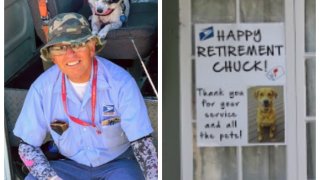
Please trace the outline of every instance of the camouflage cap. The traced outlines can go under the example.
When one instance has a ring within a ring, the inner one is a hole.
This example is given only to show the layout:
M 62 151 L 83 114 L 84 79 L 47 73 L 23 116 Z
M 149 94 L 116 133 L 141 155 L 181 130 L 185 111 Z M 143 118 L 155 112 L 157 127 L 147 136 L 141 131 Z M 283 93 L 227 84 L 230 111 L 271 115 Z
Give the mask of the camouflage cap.
M 96 48 L 96 52 L 102 49 L 103 45 L 99 37 L 91 33 L 90 26 L 86 18 L 79 14 L 75 13 L 63 13 L 57 15 L 49 21 L 48 42 L 40 50 L 41 58 L 46 61 L 50 59 L 48 47 L 49 47 L 55 44 L 61 43 L 65 43 L 69 44 L 85 42 L 91 39 L 97 39 Z

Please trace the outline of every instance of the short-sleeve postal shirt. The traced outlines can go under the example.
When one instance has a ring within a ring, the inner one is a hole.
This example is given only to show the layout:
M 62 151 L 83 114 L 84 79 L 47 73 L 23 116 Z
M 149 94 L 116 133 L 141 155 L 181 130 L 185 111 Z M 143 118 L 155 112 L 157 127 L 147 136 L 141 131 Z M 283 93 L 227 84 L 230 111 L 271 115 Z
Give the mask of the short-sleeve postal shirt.
M 111 161 L 121 154 L 130 146 L 129 142 L 133 141 L 148 135 L 153 131 L 150 122 L 144 100 L 134 79 L 125 70 L 109 61 L 100 57 L 96 57 L 98 62 L 97 83 L 97 91 L 95 121 L 96 126 L 101 130 L 101 134 L 97 133 L 95 128 L 91 126 L 82 126 L 70 120 L 64 110 L 61 95 L 61 79 L 62 74 L 56 65 L 44 72 L 32 85 L 29 90 L 22 109 L 14 129 L 14 134 L 19 137 L 24 141 L 34 146 L 40 146 L 43 142 L 47 133 L 50 133 L 61 154 L 79 163 L 89 166 L 95 167 Z M 66 81 L 67 99 L 67 106 L 69 114 L 87 122 L 91 123 L 91 90 L 92 76 L 85 92 L 82 103 L 78 98 L 69 81 Z M 69 128 L 60 135 L 51 129 L 50 124 L 57 120 L 68 122 Z

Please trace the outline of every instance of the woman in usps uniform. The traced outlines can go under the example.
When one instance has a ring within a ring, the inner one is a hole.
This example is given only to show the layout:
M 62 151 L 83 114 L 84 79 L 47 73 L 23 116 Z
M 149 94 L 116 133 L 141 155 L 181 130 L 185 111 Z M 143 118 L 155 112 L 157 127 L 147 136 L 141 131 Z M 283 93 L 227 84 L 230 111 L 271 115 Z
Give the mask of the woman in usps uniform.
M 41 50 L 41 57 L 45 60 L 51 60 L 56 64 L 43 73 L 32 85 L 28 93 L 21 112 L 14 129 L 14 134 L 22 140 L 19 146 L 19 155 L 30 172 L 26 179 L 115 179 L 119 180 L 144 179 L 157 179 L 157 154 L 150 135 L 153 130 L 150 123 L 144 101 L 134 80 L 125 70 L 105 59 L 95 56 L 95 51 L 102 47 L 101 40 L 91 33 L 88 23 L 84 17 L 75 13 L 66 13 L 58 15 L 49 21 L 48 43 Z M 40 148 L 48 132 L 50 133 L 60 153 L 67 158 L 62 160 L 48 161 Z

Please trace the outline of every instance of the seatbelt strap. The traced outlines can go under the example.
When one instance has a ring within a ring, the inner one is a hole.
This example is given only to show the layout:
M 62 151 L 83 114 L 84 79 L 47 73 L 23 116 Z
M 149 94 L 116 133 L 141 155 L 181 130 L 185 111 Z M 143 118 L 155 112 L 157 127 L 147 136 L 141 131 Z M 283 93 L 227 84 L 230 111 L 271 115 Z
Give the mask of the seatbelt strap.
M 46 40 L 47 42 L 48 40 L 48 27 L 49 19 L 49 15 L 47 7 L 47 0 L 38 0 L 39 11 L 42 22 L 42 30 L 44 33 Z

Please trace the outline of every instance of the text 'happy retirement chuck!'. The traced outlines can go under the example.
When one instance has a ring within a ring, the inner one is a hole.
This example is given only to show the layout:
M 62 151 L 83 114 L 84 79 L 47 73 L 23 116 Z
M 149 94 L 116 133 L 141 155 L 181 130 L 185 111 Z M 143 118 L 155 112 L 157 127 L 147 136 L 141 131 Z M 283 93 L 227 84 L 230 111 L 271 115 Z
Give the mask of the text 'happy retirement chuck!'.
M 248 88 L 256 86 L 262 86 L 285 85 L 285 45 L 283 24 L 279 23 L 271 23 L 269 24 L 195 24 L 195 72 L 196 86 L 195 93 L 196 97 L 197 129 L 197 142 L 198 146 L 236 146 L 248 144 L 248 95 Z

